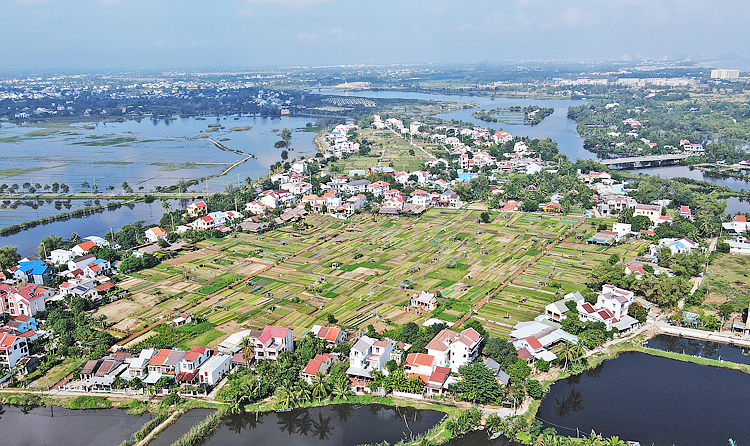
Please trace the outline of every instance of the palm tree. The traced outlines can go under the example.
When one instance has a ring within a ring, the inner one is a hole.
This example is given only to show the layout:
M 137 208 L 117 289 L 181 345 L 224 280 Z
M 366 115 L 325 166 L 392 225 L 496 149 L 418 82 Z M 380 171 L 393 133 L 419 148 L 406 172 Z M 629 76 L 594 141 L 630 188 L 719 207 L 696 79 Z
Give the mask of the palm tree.
M 311 399 L 311 394 L 310 390 L 306 384 L 303 382 L 295 386 L 293 394 L 295 398 L 298 403 L 305 402 Z
M 621 440 L 616 436 L 614 436 L 607 439 L 606 439 L 604 444 L 607 446 L 626 446 L 627 444 L 625 441 Z
M 278 401 L 281 404 L 285 407 L 291 407 L 295 405 L 295 401 L 294 390 L 293 386 L 289 383 L 285 383 L 277 387 L 275 393 L 275 397 Z
M 344 378 L 345 379 L 340 379 L 335 382 L 333 388 L 331 392 L 334 397 L 343 399 L 348 401 L 350 395 L 354 395 L 350 385 L 348 379 Z
M 171 210 L 171 206 L 167 200 L 165 199 L 166 200 L 162 200 L 161 206 L 162 210 L 166 213 L 170 211 Z
M 584 346 L 582 342 L 577 342 L 572 348 L 572 352 L 576 361 L 580 360 L 586 353 L 587 351 L 586 347 Z
M 249 362 L 250 356 L 252 352 L 252 342 L 251 338 L 248 336 L 242 339 L 238 345 L 240 347 L 244 349 L 243 355 L 242 357 L 244 361 Z
M 567 369 L 569 359 L 573 359 L 574 357 L 573 348 L 574 350 L 574 345 L 570 341 L 566 341 L 562 346 L 560 352 L 560 357 L 564 358 L 565 362 L 563 368 Z
M 329 392 L 329 386 L 323 373 L 319 372 L 311 379 L 311 386 L 312 396 L 316 398 L 320 401 L 324 398 L 328 396 Z

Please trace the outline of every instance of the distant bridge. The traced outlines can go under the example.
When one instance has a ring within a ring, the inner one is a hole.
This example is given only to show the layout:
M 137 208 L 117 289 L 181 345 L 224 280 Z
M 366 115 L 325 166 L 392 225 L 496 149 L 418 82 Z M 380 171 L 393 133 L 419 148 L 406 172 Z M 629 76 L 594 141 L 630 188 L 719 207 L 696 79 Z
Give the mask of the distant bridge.
M 627 157 L 602 160 L 602 164 L 616 168 L 628 168 L 651 167 L 660 166 L 664 164 L 675 164 L 682 160 L 686 159 L 692 155 L 687 154 L 668 154 L 664 155 L 656 155 L 632 157 Z

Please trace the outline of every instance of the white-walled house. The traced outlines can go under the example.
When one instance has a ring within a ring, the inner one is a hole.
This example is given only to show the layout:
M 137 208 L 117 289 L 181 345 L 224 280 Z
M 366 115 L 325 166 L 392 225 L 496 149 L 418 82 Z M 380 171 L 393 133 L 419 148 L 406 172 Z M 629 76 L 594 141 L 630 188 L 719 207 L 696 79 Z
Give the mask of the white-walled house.
M 198 373 L 199 381 L 201 384 L 205 384 L 212 386 L 216 385 L 225 375 L 229 370 L 232 357 L 228 355 L 220 355 L 218 356 L 213 356 L 200 367 Z
M 410 353 L 407 357 L 404 363 L 404 371 L 408 374 L 413 373 L 429 377 L 436 367 L 436 361 L 434 356 L 422 353 Z
M 155 226 L 145 231 L 145 236 L 148 241 L 153 243 L 166 236 L 166 232 L 162 228 Z
M 435 357 L 435 366 L 448 367 L 453 371 L 457 372 L 459 368 L 474 360 L 479 355 L 479 347 L 483 339 L 481 335 L 473 329 L 469 328 L 464 330 L 459 333 L 449 329 L 445 329 L 438 333 L 426 346 L 427 354 Z
M 269 359 L 276 360 L 281 352 L 286 351 L 294 351 L 293 336 L 293 330 L 288 328 L 277 326 L 265 326 L 256 340 L 254 347 L 255 357 L 256 360 Z
M 612 313 L 617 320 L 627 314 L 630 304 L 634 301 L 635 297 L 632 291 L 622 289 L 612 285 L 604 284 L 601 292 L 598 296 L 595 306 L 596 309 L 605 308 L 612 312 Z
M 6 366 L 10 368 L 15 367 L 16 363 L 22 358 L 29 355 L 29 351 L 28 344 L 25 337 L 17 336 L 6 333 L 2 333 L 0 340 L 0 366 Z
M 50 252 L 50 259 L 55 265 L 64 264 L 73 259 L 75 256 L 72 251 L 68 250 L 58 249 Z
M 566 303 L 571 300 L 577 303 L 584 300 L 583 296 L 580 292 L 576 291 L 563 296 L 563 299 L 550 303 L 545 306 L 545 316 L 549 319 L 555 322 L 560 322 L 566 319 L 566 314 L 569 310 Z
M 346 373 L 348 375 L 363 378 L 372 378 L 372 372 L 382 370 L 389 359 L 394 346 L 394 343 L 388 339 L 378 340 L 363 335 L 351 348 L 349 358 L 350 362 L 350 366 Z

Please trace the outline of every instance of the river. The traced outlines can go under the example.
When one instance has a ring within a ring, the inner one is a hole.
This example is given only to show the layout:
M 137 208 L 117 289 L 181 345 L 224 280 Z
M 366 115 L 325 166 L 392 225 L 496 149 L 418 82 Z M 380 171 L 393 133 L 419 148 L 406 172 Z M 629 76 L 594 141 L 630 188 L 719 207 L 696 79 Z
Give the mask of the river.
M 205 444 L 207 446 L 230 446 L 251 444 L 255 446 L 270 445 L 326 445 L 349 446 L 387 441 L 390 444 L 422 434 L 440 422 L 444 416 L 443 412 L 374 404 L 361 406 L 349 404 L 339 404 L 322 407 L 297 409 L 287 412 L 248 413 L 228 416 Z M 150 444 L 157 446 L 169 445 L 168 441 L 174 441 L 176 432 L 186 432 L 198 420 L 193 416 L 181 418 Z M 168 438 L 161 439 L 166 434 Z
M 117 446 L 137 431 L 153 417 L 149 414 L 139 415 L 131 415 L 119 409 L 74 410 L 51 406 L 39 407 L 28 409 L 15 406 L 0 406 L 0 430 L 3 434 L 0 443 L 4 446 L 33 446 L 56 445 L 95 446 Z
M 606 437 L 617 436 L 621 439 L 639 441 L 645 445 L 665 446 L 674 444 L 682 446 L 725 445 L 730 437 L 740 444 L 750 444 L 750 431 L 747 427 L 750 410 L 743 402 L 750 398 L 750 375 L 738 371 L 715 368 L 638 353 L 625 353 L 617 358 L 605 362 L 593 370 L 553 383 L 536 416 L 545 422 L 545 427 L 555 427 L 560 434 L 576 436 L 577 431 L 586 436 L 592 429 Z

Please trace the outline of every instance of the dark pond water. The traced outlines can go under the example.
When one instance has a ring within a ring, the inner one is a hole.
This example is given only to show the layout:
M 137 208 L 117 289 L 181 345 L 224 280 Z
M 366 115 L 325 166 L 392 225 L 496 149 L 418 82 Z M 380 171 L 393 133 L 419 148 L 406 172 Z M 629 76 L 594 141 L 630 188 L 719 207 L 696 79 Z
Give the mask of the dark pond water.
M 709 341 L 698 340 L 668 335 L 664 334 L 660 334 L 647 341 L 645 345 L 650 348 L 666 351 L 713 359 L 722 360 L 743 364 L 750 364 L 750 348 Z
M 310 409 L 298 409 L 284 413 L 273 412 L 260 414 L 244 414 L 227 417 L 215 433 L 205 444 L 209 446 L 227 446 L 251 444 L 255 446 L 268 445 L 332 445 L 345 446 L 380 442 L 385 441 L 394 444 L 402 439 L 418 435 L 430 429 L 442 419 L 444 414 L 440 412 L 378 405 L 357 406 L 344 404 Z
M 639 441 L 644 445 L 726 445 L 730 437 L 739 445 L 750 444 L 750 430 L 747 425 L 750 409 L 744 402 L 750 398 L 750 375 L 736 371 L 716 368 L 651 356 L 643 353 L 626 353 L 586 373 L 555 383 L 543 401 L 537 416 L 549 426 L 555 427 L 560 434 L 575 435 L 576 427 L 583 433 L 590 433 L 592 429 L 606 437 L 616 435 L 622 439 Z
M 49 445 L 102 446 L 118 446 L 151 419 L 150 414 L 140 415 L 130 415 L 120 409 L 73 410 L 50 406 L 34 408 L 26 412 L 19 407 L 3 405 L 0 409 L 0 443 L 4 446 L 45 446 Z
M 215 410 L 208 409 L 194 409 L 180 416 L 179 421 L 172 424 L 159 434 L 154 440 L 149 443 L 149 446 L 169 446 L 180 438 L 194 425 L 203 420 Z

